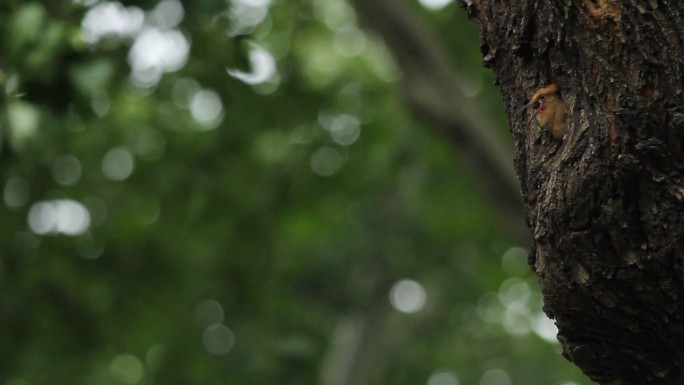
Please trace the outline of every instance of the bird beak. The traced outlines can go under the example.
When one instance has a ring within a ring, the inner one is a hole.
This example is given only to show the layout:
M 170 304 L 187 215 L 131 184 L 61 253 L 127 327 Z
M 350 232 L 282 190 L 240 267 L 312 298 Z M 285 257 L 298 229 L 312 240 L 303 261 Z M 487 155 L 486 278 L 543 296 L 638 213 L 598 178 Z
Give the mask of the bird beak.
M 538 106 L 537 108 L 536 106 L 537 110 L 535 110 L 535 113 L 531 114 L 529 119 L 528 120 L 525 125 L 525 127 L 528 127 L 537 114 L 538 110 Z
M 517 115 L 521 113 L 527 109 L 531 107 L 538 108 L 539 102 L 535 102 L 531 101 L 525 105 L 518 110 L 516 111 L 514 115 Z

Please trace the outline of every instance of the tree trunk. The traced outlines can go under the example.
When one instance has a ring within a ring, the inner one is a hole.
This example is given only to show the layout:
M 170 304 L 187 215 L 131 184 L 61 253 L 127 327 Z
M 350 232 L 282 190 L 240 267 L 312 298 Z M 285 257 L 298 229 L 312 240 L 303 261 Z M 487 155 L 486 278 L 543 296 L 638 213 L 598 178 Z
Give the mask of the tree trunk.
M 507 108 L 516 145 L 515 162 L 534 239 L 529 260 L 539 279 L 544 296 L 546 313 L 556 321 L 565 357 L 580 367 L 593 380 L 603 384 L 684 384 L 684 165 L 684 101 L 682 73 L 684 62 L 684 2 L 660 0 L 557 0 L 545 1 L 463 0 L 463 5 L 480 27 L 484 63 L 493 69 Z M 557 84 L 565 106 L 567 134 L 559 141 L 530 121 L 532 110 L 516 114 L 538 88 L 551 83 Z

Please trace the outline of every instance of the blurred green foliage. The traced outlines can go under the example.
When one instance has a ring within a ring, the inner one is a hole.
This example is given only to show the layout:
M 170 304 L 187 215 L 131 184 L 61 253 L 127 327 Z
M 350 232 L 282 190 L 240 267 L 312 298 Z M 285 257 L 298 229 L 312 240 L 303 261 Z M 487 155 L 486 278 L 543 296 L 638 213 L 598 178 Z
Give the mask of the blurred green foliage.
M 582 377 L 560 355 L 541 317 L 541 300 L 525 262 L 525 252 L 510 235 L 457 150 L 408 114 L 398 92 L 401 73 L 378 38 L 360 29 L 354 11 L 342 0 L 243 0 L 230 3 L 211 1 L 141 1 L 135 3 L 7 0 L 0 6 L 1 164 L 4 205 L 0 239 L 0 384 L 364 384 L 562 384 Z M 496 92 L 481 65 L 476 32 L 455 4 L 430 12 L 416 3 L 416 15 L 430 24 L 479 99 L 505 124 Z

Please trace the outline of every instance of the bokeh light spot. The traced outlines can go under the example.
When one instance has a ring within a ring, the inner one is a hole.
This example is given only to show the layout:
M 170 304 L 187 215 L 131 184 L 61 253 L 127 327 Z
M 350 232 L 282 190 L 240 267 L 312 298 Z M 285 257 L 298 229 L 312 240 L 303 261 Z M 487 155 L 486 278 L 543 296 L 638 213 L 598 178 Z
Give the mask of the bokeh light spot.
M 138 358 L 129 354 L 122 354 L 115 357 L 110 364 L 109 369 L 111 375 L 117 380 L 129 385 L 135 384 L 141 381 L 144 373 L 144 367 Z
M 520 311 L 516 309 L 508 307 L 506 311 L 503 318 L 502 323 L 505 331 L 511 335 L 523 335 L 531 333 L 531 327 L 528 315 L 524 311 Z
M 71 186 L 78 182 L 81 176 L 82 168 L 80 161 L 75 156 L 66 154 L 57 157 L 52 164 L 52 175 L 54 180 L 59 184 L 65 186 Z
M 224 310 L 222 306 L 218 301 L 211 299 L 205 299 L 198 303 L 195 308 L 194 315 L 195 320 L 197 324 L 203 327 L 215 324 L 219 324 L 223 322 L 224 318 Z
M 426 8 L 432 10 L 439 10 L 445 7 L 450 4 L 453 0 L 419 0 L 420 3 Z
M 248 55 L 250 64 L 252 68 L 252 72 L 246 72 L 236 69 L 225 69 L 229 75 L 250 85 L 257 85 L 266 82 L 275 78 L 277 73 L 276 63 L 272 54 L 268 51 L 252 43 L 252 47 Z
M 106 37 L 116 37 L 120 38 L 131 37 L 138 33 L 144 24 L 144 13 L 139 7 L 126 7 L 119 2 L 103 2 L 89 9 L 81 23 L 83 39 L 88 43 L 93 44 Z
M 153 346 L 149 349 L 145 355 L 145 362 L 148 368 L 152 371 L 154 371 L 160 368 L 166 356 L 166 346 L 163 344 L 158 344 Z
M 221 355 L 228 353 L 233 348 L 235 340 L 233 333 L 229 328 L 221 324 L 214 324 L 207 327 L 204 332 L 202 337 L 202 341 L 205 348 L 210 354 Z
M 159 219 L 162 210 L 161 203 L 158 198 L 152 196 L 144 198 L 139 203 L 138 216 L 140 224 L 147 226 L 155 223 Z
M 433 373 L 429 378 L 426 385 L 459 385 L 460 383 L 458 378 L 455 373 L 449 370 L 438 370 Z
M 91 99 L 91 106 L 93 110 L 98 117 L 104 117 L 109 111 L 111 107 L 111 101 L 109 97 L 105 94 L 98 94 Z
M 338 150 L 331 147 L 325 146 L 316 150 L 311 157 L 311 168 L 314 173 L 321 176 L 331 176 L 337 172 L 342 167 L 344 160 L 342 156 Z
M 15 177 L 12 177 L 6 182 L 3 194 L 4 201 L 8 208 L 18 208 L 26 204 L 30 197 L 30 183 L 24 179 Z
M 510 275 L 523 275 L 529 273 L 529 267 L 527 263 L 527 259 L 528 251 L 521 247 L 511 247 L 502 255 L 501 264 L 502 268 L 504 272 Z
M 529 299 L 531 294 L 531 290 L 527 282 L 518 278 L 514 277 L 506 280 L 501 284 L 499 291 L 499 298 L 502 304 L 508 306 L 517 303 L 526 303 Z
M 97 3 L 97 2 L 101 0 L 72 0 L 74 4 L 76 4 L 88 7 L 93 5 Z
M 100 240 L 96 240 L 93 235 L 87 232 L 78 239 L 76 243 L 76 249 L 78 253 L 82 258 L 91 260 L 96 259 L 100 257 L 104 251 L 104 242 Z
M 367 39 L 364 32 L 352 26 L 348 26 L 336 32 L 333 43 L 335 50 L 341 55 L 345 57 L 354 57 L 362 54 L 365 50 L 367 46 Z
M 204 89 L 195 93 L 191 100 L 189 107 L 190 107 L 193 118 L 207 128 L 213 128 L 222 120 L 223 104 L 218 93 L 212 90 Z
M 482 376 L 479 382 L 479 385 L 511 385 L 511 381 L 510 377 L 507 372 L 499 368 L 494 368 L 496 369 L 491 369 L 485 372 Z
M 354 116 L 347 114 L 328 115 L 324 113 L 319 115 L 319 121 L 330 134 L 334 142 L 341 145 L 346 146 L 350 145 L 357 141 L 360 135 L 361 128 L 359 120 Z
M 232 37 L 249 33 L 267 17 L 270 4 L 270 0 L 235 0 L 231 2 L 231 6 L 229 12 L 228 12 L 231 23 L 228 35 Z
M 30 209 L 28 215 L 28 223 L 31 230 L 36 234 L 42 235 L 51 234 L 62 233 L 66 235 L 79 235 L 83 233 L 88 229 L 90 222 L 90 216 L 86 207 L 82 203 L 67 199 L 60 200 L 46 201 L 35 203 Z
M 461 78 L 460 81 L 459 87 L 461 91 L 465 96 L 473 98 L 479 95 L 482 91 L 484 87 L 484 82 L 481 76 L 474 74 L 471 75 L 466 77 Z
M 292 130 L 289 135 L 289 142 L 292 144 L 307 144 L 312 142 L 316 136 L 317 132 L 315 131 L 318 129 L 313 126 L 305 125 L 299 125 Z
M 533 318 L 532 327 L 535 333 L 541 338 L 546 341 L 554 343 L 559 343 L 557 337 L 558 330 L 556 325 L 554 321 L 547 317 L 543 312 L 540 312 Z
M 132 79 L 135 84 L 144 87 L 150 87 L 156 85 L 164 72 L 170 72 L 175 71 L 183 67 L 187 61 L 190 49 L 190 44 L 186 37 L 179 30 L 162 30 L 155 28 L 146 28 L 139 34 L 130 50 L 128 58 L 132 71 Z
M 314 10 L 318 19 L 322 21 L 331 30 L 338 31 L 354 24 L 357 22 L 356 14 L 348 2 L 341 0 L 317 0 L 313 2 L 314 6 Z
M 185 108 L 189 108 L 193 98 L 201 89 L 200 85 L 194 79 L 186 78 L 181 78 L 173 81 L 172 92 L 172 97 L 174 102 L 178 107 Z
M 152 12 L 151 16 L 155 23 L 155 25 L 162 29 L 169 29 L 175 27 L 180 24 L 184 17 L 184 10 L 180 1 L 174 0 L 164 0 L 157 5 Z
M 427 297 L 424 287 L 416 281 L 408 279 L 403 279 L 393 285 L 390 291 L 390 301 L 393 307 L 397 310 L 406 313 L 414 313 L 420 311 L 425 305 Z
M 7 104 L 6 118 L 10 129 L 11 134 L 9 140 L 11 147 L 15 149 L 23 149 L 29 140 L 37 134 L 41 122 L 42 110 L 30 103 L 18 100 L 13 100 Z
M 102 172 L 109 180 L 120 181 L 127 179 L 133 172 L 135 164 L 134 158 L 130 150 L 125 147 L 118 147 L 107 152 L 102 161 Z

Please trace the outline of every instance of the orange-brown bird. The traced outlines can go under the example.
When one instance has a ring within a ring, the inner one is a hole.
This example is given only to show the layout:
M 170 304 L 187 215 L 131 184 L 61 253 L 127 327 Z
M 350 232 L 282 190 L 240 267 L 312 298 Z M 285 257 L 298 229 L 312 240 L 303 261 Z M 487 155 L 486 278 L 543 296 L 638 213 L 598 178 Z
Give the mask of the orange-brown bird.
M 536 91 L 528 104 L 523 107 L 520 111 L 524 110 L 530 107 L 535 109 L 533 116 L 529 119 L 535 118 L 538 125 L 543 128 L 547 129 L 555 139 L 562 139 L 566 133 L 565 118 L 565 107 L 562 98 L 561 98 L 556 84 L 550 84 Z

